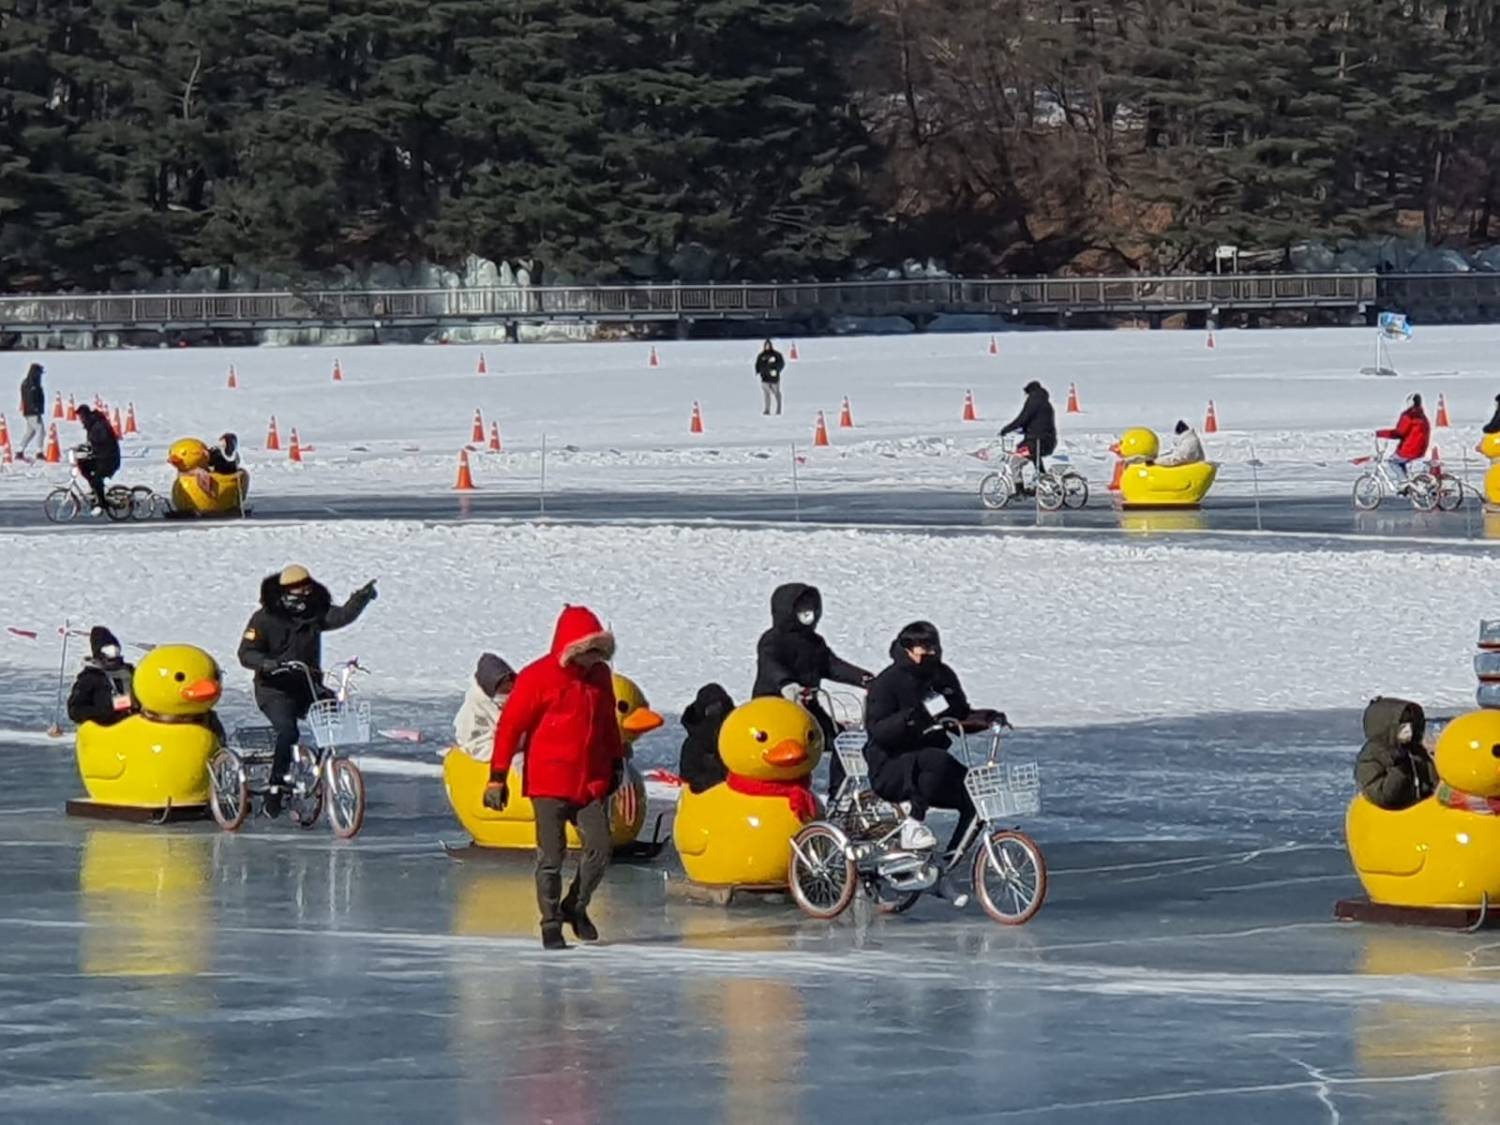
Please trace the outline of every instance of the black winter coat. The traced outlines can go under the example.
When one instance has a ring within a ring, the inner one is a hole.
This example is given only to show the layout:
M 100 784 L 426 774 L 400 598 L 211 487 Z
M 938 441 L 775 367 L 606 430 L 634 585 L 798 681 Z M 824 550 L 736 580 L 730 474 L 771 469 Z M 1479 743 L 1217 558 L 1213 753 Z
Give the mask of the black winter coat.
M 821 595 L 815 587 L 799 583 L 778 586 L 771 598 L 772 627 L 760 637 L 757 648 L 757 671 L 752 693 L 756 697 L 779 695 L 783 687 L 794 682 L 808 688 L 818 688 L 824 679 L 860 687 L 869 677 L 869 673 L 838 658 L 815 630 L 822 611 Z M 812 609 L 817 616 L 811 626 L 797 621 L 798 610 Z
M 1356 760 L 1355 777 L 1361 793 L 1373 804 L 1383 809 L 1400 810 L 1411 806 L 1435 792 L 1438 781 L 1434 762 L 1422 744 L 1426 716 L 1419 704 L 1399 699 L 1378 697 L 1365 708 L 1363 723 L 1366 740 Z M 1409 744 L 1403 745 L 1397 742 L 1398 727 L 1411 722 L 1413 737 Z
M 131 688 L 134 666 L 124 661 L 103 664 L 89 659 L 84 664 L 71 689 L 67 702 L 67 712 L 70 720 L 78 724 L 90 721 L 102 726 L 112 725 L 131 715 L 135 709 Z M 131 697 L 131 708 L 116 711 L 113 701 L 117 695 Z
M 915 752 L 927 748 L 947 748 L 951 738 L 945 731 L 932 729 L 937 721 L 924 706 L 924 701 L 935 693 L 944 696 L 949 706 L 938 718 L 962 720 L 970 716 L 972 710 L 956 674 L 948 665 L 936 660 L 915 664 L 899 644 L 891 645 L 892 664 L 875 677 L 868 689 L 865 710 L 865 723 L 868 740 L 864 752 L 875 791 L 888 799 L 903 800 L 914 787 Z
M 778 383 L 785 365 L 785 360 L 782 354 L 774 348 L 768 351 L 764 350 L 758 354 L 755 364 L 755 371 L 763 383 Z
M 681 721 L 687 735 L 682 745 L 678 772 L 693 793 L 700 793 L 724 781 L 727 777 L 727 770 L 718 751 L 718 738 L 723 722 L 734 707 L 733 700 L 721 685 L 712 682 L 700 689 L 694 702 L 684 709 Z
M 103 477 L 111 476 L 119 470 L 121 462 L 120 448 L 108 418 L 101 412 L 94 412 L 85 425 L 86 439 L 91 451 L 90 458 L 96 471 Z
M 1057 438 L 1055 411 L 1047 391 L 1042 387 L 1028 391 L 1021 412 L 1000 432 L 1002 436 L 1015 432 L 1021 433 L 1028 445 L 1034 445 L 1044 457 L 1050 455 L 1056 450 Z
M 295 660 L 306 664 L 317 681 L 321 678 L 321 637 L 324 632 L 342 628 L 356 621 L 373 597 L 373 591 L 358 590 L 344 605 L 334 605 L 326 586 L 313 582 L 306 612 L 294 617 L 280 603 L 281 589 L 277 573 L 263 579 L 260 592 L 261 607 L 251 617 L 242 636 L 237 655 L 241 665 L 253 672 L 257 697 L 265 690 L 280 693 L 309 702 L 306 678 L 300 670 L 275 667 Z
M 39 364 L 31 364 L 20 386 L 20 398 L 21 412 L 23 416 L 40 417 L 45 414 L 46 402 L 42 381 L 43 369 Z
M 1500 402 L 1497 402 L 1497 406 L 1495 412 L 1490 420 L 1483 428 L 1483 434 L 1490 434 L 1500 432 Z

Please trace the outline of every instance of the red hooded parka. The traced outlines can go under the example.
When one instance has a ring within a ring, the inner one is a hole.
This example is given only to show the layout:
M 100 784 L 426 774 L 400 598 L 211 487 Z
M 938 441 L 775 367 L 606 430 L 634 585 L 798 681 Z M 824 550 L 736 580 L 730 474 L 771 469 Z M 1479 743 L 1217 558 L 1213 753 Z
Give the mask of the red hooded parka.
M 581 806 L 604 798 L 608 793 L 616 761 L 625 756 L 617 722 L 611 670 L 604 662 L 585 669 L 575 661 L 580 653 L 592 648 L 613 654 L 613 638 L 591 611 L 581 606 L 567 606 L 559 616 L 550 653 L 521 670 L 496 727 L 491 767 L 493 775 L 503 775 L 518 752 L 524 751 L 523 792 L 529 798 L 556 798 Z
M 1413 405 L 1401 414 L 1395 428 L 1377 431 L 1377 438 L 1399 440 L 1396 456 L 1405 461 L 1418 460 L 1426 454 L 1431 432 L 1430 423 L 1421 406 Z

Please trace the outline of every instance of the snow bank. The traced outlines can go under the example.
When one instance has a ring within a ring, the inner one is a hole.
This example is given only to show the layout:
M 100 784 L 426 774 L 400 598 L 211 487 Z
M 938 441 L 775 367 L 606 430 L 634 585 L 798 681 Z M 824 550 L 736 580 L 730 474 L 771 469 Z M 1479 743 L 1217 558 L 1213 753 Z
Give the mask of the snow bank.
M 1408 694 L 1436 706 L 1459 706 L 1472 699 L 1470 660 L 1477 622 L 1500 588 L 1500 561 L 1472 553 L 1231 551 L 1091 542 L 844 532 L 341 523 L 295 530 L 271 526 L 168 530 L 111 536 L 107 551 L 66 532 L 0 534 L 9 574 L 0 588 L 0 624 L 47 631 L 63 621 L 108 623 L 130 642 L 197 642 L 234 669 L 234 650 L 262 576 L 294 560 L 303 562 L 341 597 L 370 577 L 379 578 L 381 595 L 358 625 L 328 637 L 327 660 L 356 655 L 375 670 L 371 691 L 407 698 L 456 698 L 480 650 L 494 648 L 518 665 L 543 651 L 563 602 L 587 602 L 620 637 L 619 668 L 638 679 L 657 705 L 675 712 L 708 680 L 719 679 L 740 699 L 751 684 L 756 637 L 767 626 L 769 593 L 780 581 L 813 581 L 825 592 L 825 635 L 842 656 L 876 670 L 898 628 L 914 618 L 930 618 L 944 630 L 947 651 L 977 700 L 1004 706 L 1018 723 L 1038 725 L 1239 711 L 1357 707 L 1376 693 Z M 0 635 L 0 665 L 37 670 L 56 669 L 56 645 Z M 228 681 L 241 692 L 248 681 L 235 669 Z

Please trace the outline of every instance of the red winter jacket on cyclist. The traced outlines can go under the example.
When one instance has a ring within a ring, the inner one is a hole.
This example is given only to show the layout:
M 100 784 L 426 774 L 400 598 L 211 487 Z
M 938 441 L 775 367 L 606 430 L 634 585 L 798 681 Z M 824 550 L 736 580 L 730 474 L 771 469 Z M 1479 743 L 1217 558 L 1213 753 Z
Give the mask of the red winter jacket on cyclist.
M 1423 409 L 1420 395 L 1413 395 L 1411 405 L 1400 416 L 1394 428 L 1376 431 L 1379 438 L 1399 441 L 1395 456 L 1402 461 L 1410 461 L 1422 458 L 1427 452 L 1431 430 L 1430 423 Z

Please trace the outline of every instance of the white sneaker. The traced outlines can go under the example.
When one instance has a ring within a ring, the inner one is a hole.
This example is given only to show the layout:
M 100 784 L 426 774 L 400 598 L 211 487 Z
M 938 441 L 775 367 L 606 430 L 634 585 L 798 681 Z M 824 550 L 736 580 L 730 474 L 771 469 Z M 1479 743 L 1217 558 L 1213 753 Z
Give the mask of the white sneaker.
M 901 824 L 900 833 L 900 845 L 905 850 L 923 850 L 937 847 L 937 840 L 933 832 L 923 822 L 908 816 Z

